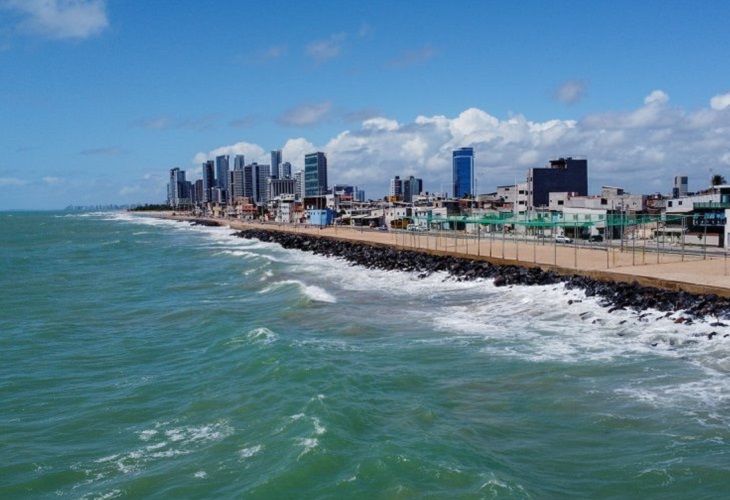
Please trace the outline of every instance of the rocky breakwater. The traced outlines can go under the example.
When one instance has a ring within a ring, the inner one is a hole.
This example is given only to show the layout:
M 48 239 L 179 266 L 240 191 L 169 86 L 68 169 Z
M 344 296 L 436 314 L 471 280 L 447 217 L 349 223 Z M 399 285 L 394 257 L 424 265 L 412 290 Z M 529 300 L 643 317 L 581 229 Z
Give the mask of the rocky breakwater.
M 458 280 L 492 279 L 495 286 L 522 285 L 546 285 L 563 283 L 566 288 L 583 290 L 586 296 L 598 298 L 601 305 L 612 311 L 627 309 L 639 312 L 653 309 L 666 313 L 667 317 L 678 311 L 682 313 L 674 319 L 675 323 L 691 324 L 701 318 L 714 318 L 709 327 L 725 327 L 721 320 L 730 320 L 730 299 L 711 295 L 699 295 L 644 286 L 634 283 L 603 281 L 579 275 L 565 275 L 535 267 L 524 267 L 512 265 L 496 265 L 480 260 L 452 257 L 396 248 L 301 234 L 253 229 L 236 232 L 238 237 L 276 243 L 285 248 L 302 250 L 322 255 L 342 258 L 354 264 L 374 269 L 395 270 L 418 273 L 421 278 L 437 272 L 446 272 Z M 712 340 L 719 332 L 709 332 L 705 335 Z M 576 301 L 568 299 L 568 306 Z

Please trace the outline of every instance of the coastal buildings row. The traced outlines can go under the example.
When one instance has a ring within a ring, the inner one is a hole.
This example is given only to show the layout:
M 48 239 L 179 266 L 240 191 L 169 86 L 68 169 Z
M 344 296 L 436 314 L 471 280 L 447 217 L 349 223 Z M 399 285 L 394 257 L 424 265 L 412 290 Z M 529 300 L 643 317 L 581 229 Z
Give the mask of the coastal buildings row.
M 399 229 L 407 226 L 472 231 L 478 230 L 541 234 L 549 226 L 552 235 L 557 232 L 572 238 L 618 238 L 650 236 L 667 240 L 682 238 L 719 246 L 730 240 L 727 221 L 730 208 L 730 185 L 718 184 L 700 193 L 689 193 L 687 176 L 675 176 L 671 196 L 630 194 L 619 187 L 603 186 L 600 195 L 588 195 L 588 162 L 585 158 L 561 157 L 549 161 L 547 166 L 528 169 L 524 182 L 500 186 L 493 192 L 479 194 L 476 182 L 474 149 L 465 147 L 452 151 L 452 184 L 450 195 L 425 191 L 423 179 L 412 176 L 390 178 L 388 195 L 381 200 L 365 202 L 363 192 L 354 186 L 329 184 L 327 158 L 323 151 L 305 154 L 304 170 L 292 174 L 291 164 L 282 161 L 281 150 L 271 151 L 271 165 L 246 164 L 242 154 L 233 158 L 233 170 L 229 170 L 229 156 L 223 155 L 202 163 L 203 178 L 193 183 L 186 180 L 184 170 L 171 168 L 167 202 L 174 208 L 188 208 L 207 215 L 248 218 L 262 218 L 282 223 L 341 224 Z M 642 216 L 651 216 L 662 224 L 651 227 L 639 222 Z M 456 217 L 466 222 L 454 222 Z

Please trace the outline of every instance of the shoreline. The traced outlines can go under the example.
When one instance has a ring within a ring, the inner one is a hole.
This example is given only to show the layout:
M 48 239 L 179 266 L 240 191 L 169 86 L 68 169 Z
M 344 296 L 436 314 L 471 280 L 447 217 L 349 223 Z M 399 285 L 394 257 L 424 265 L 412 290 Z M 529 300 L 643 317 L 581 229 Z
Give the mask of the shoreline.
M 563 284 L 566 288 L 583 290 L 587 297 L 600 297 L 600 305 L 612 311 L 629 309 L 639 313 L 651 309 L 666 313 L 682 312 L 682 316 L 676 322 L 691 324 L 693 318 L 717 317 L 717 320 L 709 326 L 726 326 L 718 320 L 724 318 L 730 319 L 730 299 L 712 294 L 694 294 L 683 291 L 674 291 L 644 286 L 635 282 L 631 283 L 598 280 L 577 274 L 567 275 L 534 267 L 492 264 L 488 262 L 455 256 L 435 255 L 412 250 L 370 245 L 304 234 L 298 234 L 254 228 L 246 228 L 233 233 L 238 237 L 276 243 L 287 249 L 296 249 L 330 257 L 342 258 L 356 265 L 371 268 L 419 273 L 419 277 L 425 277 L 437 272 L 445 272 L 456 279 L 468 281 L 479 279 L 492 279 L 496 287 L 519 285 L 525 286 Z
M 676 320 L 680 323 L 691 323 L 693 318 L 717 318 L 710 325 L 725 326 L 719 319 L 730 320 L 730 289 L 675 281 L 613 271 L 567 269 L 521 261 L 428 249 L 397 246 L 386 242 L 349 238 L 342 229 L 334 236 L 317 227 L 305 227 L 291 228 L 287 225 L 277 225 L 184 216 L 168 218 L 209 226 L 226 226 L 235 231 L 236 236 L 277 243 L 284 247 L 330 256 L 339 257 L 364 267 L 430 274 L 434 272 L 445 271 L 458 280 L 493 279 L 495 286 L 564 284 L 566 288 L 583 290 L 587 296 L 600 297 L 601 305 L 609 310 L 630 309 L 638 312 L 653 309 L 666 313 L 682 312 L 683 316 Z M 378 236 L 377 232 L 365 232 L 369 236 Z M 685 262 L 689 267 L 697 263 Z

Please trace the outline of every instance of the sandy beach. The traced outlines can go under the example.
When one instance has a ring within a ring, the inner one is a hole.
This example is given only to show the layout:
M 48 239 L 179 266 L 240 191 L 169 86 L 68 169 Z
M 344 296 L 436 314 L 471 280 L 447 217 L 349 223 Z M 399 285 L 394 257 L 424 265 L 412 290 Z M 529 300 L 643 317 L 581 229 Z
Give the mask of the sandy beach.
M 648 241 L 621 249 L 618 245 L 611 247 L 601 243 L 554 244 L 551 239 L 542 240 L 514 238 L 497 234 L 477 237 L 445 232 L 378 231 L 366 228 L 340 227 L 336 226 L 322 227 L 294 224 L 261 223 L 227 219 L 199 219 L 238 229 L 250 228 L 308 234 L 378 245 L 385 245 L 437 254 L 444 254 L 487 261 L 494 264 L 532 266 L 565 274 L 578 274 L 602 280 L 637 282 L 642 285 L 674 290 L 682 290 L 692 293 L 709 293 L 730 297 L 730 265 L 727 252 L 709 252 L 705 255 L 679 249 L 675 247 L 657 252 Z M 164 216 L 182 220 L 193 220 L 189 215 Z

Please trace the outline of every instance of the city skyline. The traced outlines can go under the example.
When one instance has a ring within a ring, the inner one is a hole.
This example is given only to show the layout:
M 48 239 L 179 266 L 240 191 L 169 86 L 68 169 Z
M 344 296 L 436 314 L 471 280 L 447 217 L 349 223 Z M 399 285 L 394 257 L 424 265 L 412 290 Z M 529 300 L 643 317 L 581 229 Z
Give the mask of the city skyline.
M 113 203 L 155 203 L 165 200 L 169 169 L 187 170 L 189 179 L 204 178 L 201 165 L 220 156 L 244 155 L 248 163 L 271 164 L 271 152 L 281 150 L 281 163 L 290 163 L 292 172 L 304 169 L 304 154 L 320 150 L 327 155 L 330 183 L 359 185 L 371 199 L 386 195 L 393 175 L 425 179 L 424 190 L 446 192 L 451 184 L 453 149 L 473 147 L 479 192 L 523 181 L 529 168 L 542 168 L 558 157 L 586 158 L 590 164 L 588 192 L 598 194 L 602 185 L 618 185 L 631 192 L 672 194 L 675 176 L 687 176 L 689 192 L 707 187 L 714 173 L 730 178 L 730 70 L 723 63 L 730 41 L 724 22 L 730 10 L 724 2 L 706 2 L 700 10 L 691 2 L 556 4 L 530 1 L 515 5 L 487 2 L 422 3 L 418 7 L 377 1 L 333 10 L 325 3 L 298 5 L 282 2 L 254 5 L 218 1 L 184 6 L 163 1 L 147 7 L 142 17 L 136 4 L 98 0 L 5 1 L 0 1 L 1 112 L 6 118 L 0 128 L 0 209 L 38 209 Z M 276 12 L 279 31 L 252 20 L 266 18 Z M 244 23 L 245 37 L 235 28 L 221 28 L 221 20 Z M 444 21 L 452 13 L 461 13 L 458 24 Z M 465 70 L 454 78 L 455 67 Z

